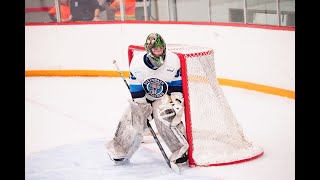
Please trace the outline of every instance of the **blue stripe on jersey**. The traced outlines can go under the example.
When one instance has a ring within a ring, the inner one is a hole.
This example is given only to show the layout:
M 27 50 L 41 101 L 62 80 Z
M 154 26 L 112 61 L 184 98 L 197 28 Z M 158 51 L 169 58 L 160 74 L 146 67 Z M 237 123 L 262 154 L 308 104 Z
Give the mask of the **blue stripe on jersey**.
M 135 92 L 144 91 L 144 90 L 141 84 L 135 85 L 130 84 L 130 92 Z
M 174 80 L 176 81 L 167 82 L 167 83 L 169 87 L 172 86 L 182 86 L 182 80 Z
M 131 92 L 131 95 L 133 99 L 136 98 L 140 98 L 145 96 L 145 91 L 143 90 L 144 91 Z
M 170 94 L 173 92 L 182 92 L 180 93 L 184 92 L 182 90 L 182 86 L 169 86 L 168 91 L 167 93 Z
M 174 80 L 176 81 L 172 81 L 168 83 L 169 88 L 168 89 L 168 94 L 171 94 L 171 92 L 181 92 L 182 94 L 182 80 Z
M 145 96 L 145 92 L 142 86 L 140 85 L 142 84 L 134 85 L 131 84 L 130 86 L 130 90 L 132 98 L 140 98 Z

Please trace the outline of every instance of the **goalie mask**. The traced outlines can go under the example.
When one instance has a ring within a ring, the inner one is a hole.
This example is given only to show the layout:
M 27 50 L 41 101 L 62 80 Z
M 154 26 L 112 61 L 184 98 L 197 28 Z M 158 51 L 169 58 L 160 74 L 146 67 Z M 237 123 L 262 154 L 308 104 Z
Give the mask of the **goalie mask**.
M 159 67 L 163 65 L 165 60 L 166 52 L 166 44 L 162 37 L 157 33 L 153 33 L 149 34 L 144 45 L 147 52 L 147 54 L 151 62 L 157 67 Z M 157 51 L 163 49 L 162 53 L 161 55 L 157 55 L 151 50 L 154 48 L 158 48 L 153 50 L 155 51 L 156 49 Z

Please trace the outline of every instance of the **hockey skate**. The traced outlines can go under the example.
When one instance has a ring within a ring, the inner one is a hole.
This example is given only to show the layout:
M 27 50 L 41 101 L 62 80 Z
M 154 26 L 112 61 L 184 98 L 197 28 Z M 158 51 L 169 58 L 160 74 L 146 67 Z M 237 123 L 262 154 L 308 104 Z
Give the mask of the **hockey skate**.
M 122 158 L 118 158 L 120 159 L 110 159 L 114 161 L 115 165 L 115 166 L 119 166 L 129 164 L 130 162 L 130 160 L 128 159 Z
M 130 159 L 122 158 L 112 158 L 108 153 L 109 158 L 113 161 L 115 166 L 119 166 L 129 164 L 130 163 Z
M 188 156 L 185 152 L 185 154 L 182 154 L 184 155 L 176 160 L 175 161 L 174 163 L 178 165 L 180 167 L 188 164 Z

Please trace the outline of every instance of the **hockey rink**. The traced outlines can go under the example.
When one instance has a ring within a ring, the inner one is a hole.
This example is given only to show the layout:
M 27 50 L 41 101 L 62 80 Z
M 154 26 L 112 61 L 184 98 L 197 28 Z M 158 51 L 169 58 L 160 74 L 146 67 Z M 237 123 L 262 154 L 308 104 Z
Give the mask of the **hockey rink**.
M 290 180 L 295 179 L 295 99 L 273 95 L 232 87 L 222 86 L 223 91 L 238 121 L 242 127 L 245 135 L 252 141 L 264 149 L 264 155 L 257 159 L 239 164 L 221 166 L 186 168 L 182 169 L 181 174 L 177 174 L 169 169 L 160 151 L 155 143 L 142 144 L 140 148 L 133 156 L 130 164 L 122 166 L 115 166 L 108 156 L 104 147 L 105 143 L 113 137 L 119 120 L 128 104 L 130 94 L 125 84 L 121 78 L 96 77 L 25 77 L 25 180 L 111 180 L 144 179 L 167 179 L 224 180 Z

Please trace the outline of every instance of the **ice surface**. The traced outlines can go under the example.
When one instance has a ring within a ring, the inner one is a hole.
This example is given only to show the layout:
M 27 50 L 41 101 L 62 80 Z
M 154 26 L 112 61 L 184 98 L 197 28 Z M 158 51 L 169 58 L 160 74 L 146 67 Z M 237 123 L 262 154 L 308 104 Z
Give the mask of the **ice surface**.
M 264 149 L 264 155 L 256 160 L 234 165 L 206 167 L 186 168 L 182 169 L 181 175 L 176 174 L 168 168 L 156 144 L 142 144 L 140 148 L 132 158 L 130 164 L 123 166 L 114 166 L 112 162 L 107 155 L 104 147 L 105 143 L 111 139 L 115 131 L 118 120 L 128 105 L 127 101 L 131 97 L 124 82 L 119 78 L 93 77 L 26 77 L 25 87 L 25 119 L 26 123 L 25 166 L 26 180 L 99 180 L 142 179 L 182 179 L 239 180 L 290 180 L 295 179 L 295 100 L 237 88 L 222 86 L 225 95 L 231 107 L 248 138 Z

